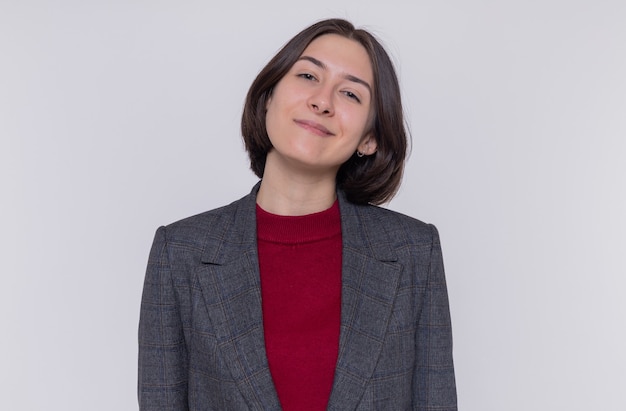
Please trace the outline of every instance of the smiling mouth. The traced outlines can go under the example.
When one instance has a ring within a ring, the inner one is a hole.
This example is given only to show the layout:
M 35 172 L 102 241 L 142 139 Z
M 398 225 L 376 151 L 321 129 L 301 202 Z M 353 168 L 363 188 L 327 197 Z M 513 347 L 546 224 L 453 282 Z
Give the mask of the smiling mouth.
M 333 136 L 334 134 L 326 128 L 320 124 L 312 121 L 302 120 L 294 120 L 294 122 L 303 128 L 317 135 L 322 136 Z

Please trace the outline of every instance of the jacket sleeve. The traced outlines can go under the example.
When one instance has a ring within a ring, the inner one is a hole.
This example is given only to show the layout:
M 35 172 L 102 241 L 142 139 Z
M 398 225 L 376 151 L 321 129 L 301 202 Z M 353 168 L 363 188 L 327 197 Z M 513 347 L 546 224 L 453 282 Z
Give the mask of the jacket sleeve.
M 138 339 L 139 345 L 138 368 L 138 392 L 139 410 L 144 411 L 156 411 L 160 410 L 177 411 L 188 410 L 187 393 L 187 354 L 179 308 L 173 283 L 171 265 L 169 261 L 165 227 L 160 227 L 156 233 L 150 254 L 144 284 L 140 313 Z
M 414 395 L 413 402 L 415 410 L 424 411 L 457 411 L 457 405 L 456 388 L 452 352 L 452 337 L 450 311 L 440 242 L 437 229 L 431 225 L 432 235 L 431 252 L 428 276 L 424 292 L 417 330 L 416 347 L 417 354 L 414 377 Z

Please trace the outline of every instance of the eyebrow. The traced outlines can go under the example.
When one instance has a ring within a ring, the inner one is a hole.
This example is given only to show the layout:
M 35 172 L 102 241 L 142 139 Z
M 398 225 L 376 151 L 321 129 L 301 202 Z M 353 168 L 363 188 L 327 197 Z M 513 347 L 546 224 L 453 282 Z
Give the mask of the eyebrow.
M 364 85 L 368 90 L 371 96 L 372 92 L 371 86 L 365 81 L 355 76 L 347 74 L 343 77 L 347 80 Z M 309 61 L 322 69 L 326 70 L 327 66 L 321 61 L 313 57 L 304 55 L 297 60 L 305 60 Z

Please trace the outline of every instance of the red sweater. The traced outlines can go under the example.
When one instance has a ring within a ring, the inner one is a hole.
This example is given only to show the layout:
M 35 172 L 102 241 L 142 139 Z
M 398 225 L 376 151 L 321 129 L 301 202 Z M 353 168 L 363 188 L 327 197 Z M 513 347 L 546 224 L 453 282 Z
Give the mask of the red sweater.
M 325 410 L 330 396 L 338 353 L 341 306 L 341 225 L 338 201 L 329 209 L 321 212 L 303 216 L 281 216 L 268 213 L 257 206 L 257 228 L 263 315 L 266 351 L 270 369 L 280 402 L 284 410 Z

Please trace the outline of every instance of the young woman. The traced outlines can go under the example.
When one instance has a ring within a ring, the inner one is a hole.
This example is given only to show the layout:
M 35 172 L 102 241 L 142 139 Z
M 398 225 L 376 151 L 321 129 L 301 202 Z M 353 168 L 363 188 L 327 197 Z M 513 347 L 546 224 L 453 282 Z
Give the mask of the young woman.
M 141 410 L 439 410 L 457 410 L 449 310 L 439 238 L 434 226 L 376 206 L 390 199 L 398 189 L 403 169 L 407 143 L 397 76 L 386 52 L 372 35 L 343 20 L 333 19 L 314 24 L 293 37 L 257 76 L 249 91 L 243 113 L 242 132 L 253 170 L 261 179 L 250 194 L 229 205 L 158 229 L 150 255 L 143 294 L 139 332 L 139 402 Z

